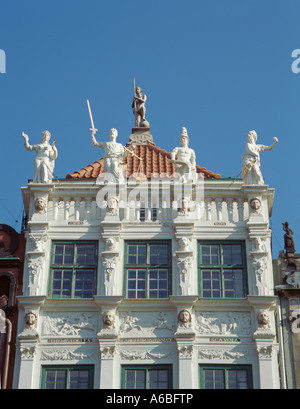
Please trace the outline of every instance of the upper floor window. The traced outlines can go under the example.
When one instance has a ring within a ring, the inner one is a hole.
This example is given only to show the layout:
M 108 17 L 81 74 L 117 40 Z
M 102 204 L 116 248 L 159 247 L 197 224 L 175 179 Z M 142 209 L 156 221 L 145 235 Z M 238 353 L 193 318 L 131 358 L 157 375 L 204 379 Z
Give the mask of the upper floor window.
M 121 388 L 124 389 L 172 389 L 172 365 L 163 365 L 141 366 L 137 366 L 129 365 L 122 367 L 122 383 Z
M 41 388 L 44 389 L 93 389 L 93 375 L 94 370 L 93 366 L 85 366 L 79 365 L 77 366 L 50 366 L 42 367 L 42 371 Z
M 200 389 L 252 389 L 252 373 L 251 366 L 242 366 L 236 365 L 232 366 L 218 365 L 202 365 L 199 367 L 200 371 Z
M 247 295 L 246 264 L 244 242 L 199 242 L 199 274 L 200 296 L 207 298 L 243 298 Z
M 134 242 L 128 241 L 126 244 L 125 262 L 126 280 L 126 298 L 167 298 L 171 292 L 171 248 L 169 240 L 160 242 L 155 241 L 143 242 Z
M 50 271 L 50 284 L 49 295 L 53 298 L 91 298 L 95 295 L 96 283 L 97 259 L 97 242 L 54 242 L 53 247 Z

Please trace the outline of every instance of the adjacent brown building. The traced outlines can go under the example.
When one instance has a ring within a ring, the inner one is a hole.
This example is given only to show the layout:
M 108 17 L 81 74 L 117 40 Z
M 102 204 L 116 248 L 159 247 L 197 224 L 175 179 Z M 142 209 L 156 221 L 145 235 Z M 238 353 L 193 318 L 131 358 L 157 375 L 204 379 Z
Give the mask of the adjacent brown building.
M 0 385 L 1 389 L 12 389 L 12 384 L 15 356 L 15 349 L 17 330 L 18 313 L 17 300 L 17 296 L 22 295 L 24 257 L 25 251 L 25 240 L 24 235 L 16 232 L 12 227 L 5 224 L 0 224 L 0 349 L 0 365 L 1 370 Z

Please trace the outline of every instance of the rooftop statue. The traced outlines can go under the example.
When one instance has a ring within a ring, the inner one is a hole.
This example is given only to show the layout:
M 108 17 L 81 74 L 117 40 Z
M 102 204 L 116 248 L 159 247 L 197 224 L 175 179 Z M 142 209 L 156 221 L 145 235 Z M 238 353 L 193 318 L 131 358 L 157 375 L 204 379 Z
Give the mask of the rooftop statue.
M 116 182 L 119 180 L 119 166 L 129 153 L 133 154 L 133 151 L 135 147 L 133 144 L 128 149 L 121 144 L 116 142 L 118 131 L 114 128 L 110 129 L 109 134 L 110 138 L 110 142 L 99 142 L 95 139 L 95 135 L 98 130 L 94 126 L 89 100 L 87 100 L 87 103 L 91 122 L 92 128 L 90 128 L 91 132 L 91 139 L 94 146 L 104 149 L 104 171 L 106 174 L 110 174 L 114 176 Z
M 294 243 L 293 232 L 289 227 L 289 223 L 287 222 L 283 223 L 282 222 L 283 228 L 283 230 L 286 232 L 284 236 L 284 246 L 287 253 L 295 253 L 295 247 Z
M 188 147 L 189 139 L 186 128 L 182 126 L 182 132 L 180 138 L 179 138 L 181 146 L 174 149 L 171 153 L 171 160 L 170 158 L 171 163 L 175 163 L 175 171 L 180 175 L 183 182 L 193 180 L 195 183 L 196 179 L 196 156 L 194 150 Z
M 23 132 L 22 136 L 24 139 L 24 145 L 27 150 L 31 151 L 36 150 L 36 157 L 34 161 L 34 177 L 33 182 L 38 183 L 51 183 L 54 167 L 56 157 L 57 158 L 58 154 L 55 140 L 50 146 L 49 142 L 51 135 L 49 131 L 43 131 L 41 135 L 41 140 L 40 144 L 32 145 L 29 144 L 29 139 L 28 135 Z
M 142 89 L 139 87 L 135 87 L 135 80 L 133 80 L 134 82 L 134 95 L 132 105 L 133 111 L 135 118 L 135 127 L 146 127 L 146 128 L 150 127 L 149 123 L 146 119 L 145 117 L 146 109 L 145 105 L 147 97 L 148 96 L 142 94 Z
M 247 135 L 246 153 L 242 155 L 243 160 L 242 167 L 242 177 L 246 185 L 256 185 L 254 184 L 263 185 L 264 181 L 260 168 L 260 153 L 265 151 L 270 150 L 278 143 L 278 139 L 273 136 L 274 142 L 271 146 L 265 146 L 260 144 L 256 144 L 257 138 L 257 133 L 254 131 L 250 131 Z
M 95 138 L 96 129 L 92 129 L 91 138 L 93 145 L 100 148 L 104 149 L 105 153 L 104 154 L 104 172 L 108 174 L 112 174 L 116 180 L 119 180 L 119 166 L 122 161 L 126 158 L 129 153 L 132 153 L 135 147 L 136 146 L 132 145 L 128 149 L 124 147 L 121 143 L 117 143 L 116 139 L 118 135 L 118 131 L 113 128 L 109 131 L 110 141 L 108 142 L 98 142 Z

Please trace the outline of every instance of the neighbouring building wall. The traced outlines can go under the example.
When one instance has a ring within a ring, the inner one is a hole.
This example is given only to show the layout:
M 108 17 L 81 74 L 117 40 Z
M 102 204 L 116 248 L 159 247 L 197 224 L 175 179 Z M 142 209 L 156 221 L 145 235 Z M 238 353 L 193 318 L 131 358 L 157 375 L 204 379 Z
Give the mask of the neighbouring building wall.
M 5 327 L 5 340 L 3 340 L 2 358 L 1 379 L 1 389 L 12 389 L 14 365 L 16 350 L 15 343 L 16 345 L 17 328 L 18 314 L 17 297 L 22 295 L 23 273 L 25 246 L 25 239 L 23 234 L 18 234 L 12 227 L 5 224 L 0 224 L 0 297 L 5 296 L 7 301 L 3 307 L 3 318 L 5 316 L 3 324 Z

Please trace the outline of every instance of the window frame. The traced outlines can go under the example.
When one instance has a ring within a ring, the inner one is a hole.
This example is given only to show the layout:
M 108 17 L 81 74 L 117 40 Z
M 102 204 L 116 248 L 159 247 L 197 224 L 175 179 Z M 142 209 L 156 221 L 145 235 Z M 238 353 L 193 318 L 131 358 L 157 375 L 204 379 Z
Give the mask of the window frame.
M 199 389 L 203 390 L 207 390 L 209 389 L 205 389 L 205 382 L 204 371 L 207 370 L 222 370 L 225 383 L 224 381 L 225 386 L 224 390 L 229 389 L 228 386 L 228 372 L 231 370 L 245 370 L 247 374 L 247 388 L 245 389 L 253 389 L 253 384 L 252 365 L 229 365 L 207 364 L 200 364 L 199 367 Z M 238 390 L 238 387 L 237 389 L 234 390 Z M 217 389 L 212 389 L 215 390 Z
M 85 389 L 94 389 L 94 365 L 42 365 L 41 370 L 40 390 L 41 389 L 46 389 L 46 379 L 47 371 L 65 371 L 67 372 L 66 379 L 66 386 L 63 390 L 70 390 L 70 375 L 71 371 L 76 371 L 81 370 L 88 371 L 88 388 Z M 53 389 L 57 390 L 57 388 Z
M 62 300 L 63 299 L 87 299 L 91 297 L 74 297 L 76 276 L 75 272 L 81 269 L 86 270 L 94 269 L 93 290 L 93 298 L 96 293 L 97 289 L 97 282 L 98 260 L 98 241 L 92 240 L 53 240 L 51 244 L 51 252 L 49 273 L 48 292 L 48 297 L 52 299 Z M 71 297 L 62 297 L 60 293 L 60 297 L 53 297 L 53 271 L 57 269 L 68 270 L 72 270 L 71 291 Z M 75 264 L 77 252 L 78 245 L 91 245 L 95 245 L 95 264 Z M 55 264 L 55 245 L 73 245 L 73 260 L 72 264 Z
M 213 240 L 198 240 L 197 248 L 198 250 L 197 260 L 198 278 L 198 290 L 200 297 L 207 299 L 231 299 L 246 298 L 248 293 L 248 285 L 247 264 L 245 242 L 240 240 L 223 240 L 219 241 Z M 243 290 L 243 297 L 225 297 L 224 274 L 225 270 L 242 270 Z M 220 270 L 221 274 L 221 280 L 220 278 L 221 288 L 221 297 L 203 297 L 203 286 L 202 271 L 204 270 Z M 223 264 L 223 245 L 241 245 L 242 264 Z M 203 245 L 214 245 L 219 247 L 220 253 L 220 264 L 201 264 L 201 256 L 202 258 L 201 247 Z
M 150 390 L 147 387 L 148 382 L 149 378 L 149 371 L 154 370 L 167 370 L 168 374 L 168 385 L 166 389 L 173 389 L 173 368 L 172 364 L 152 365 L 128 365 L 124 364 L 126 365 L 121 365 L 121 389 L 126 389 L 126 370 L 142 370 L 146 371 L 146 388 L 143 390 Z
M 123 294 L 124 298 L 132 300 L 135 299 L 140 299 L 147 300 L 151 299 L 155 300 L 160 299 L 168 299 L 172 292 L 172 244 L 171 240 L 126 240 L 124 243 L 124 271 L 123 275 L 124 279 L 123 284 Z M 168 286 L 167 293 L 168 293 L 167 297 L 159 297 L 155 298 L 149 297 L 149 272 L 156 269 L 167 269 L 167 280 Z M 146 296 L 143 298 L 134 298 L 128 297 L 128 269 L 137 270 L 146 270 L 146 290 L 145 288 Z M 168 264 L 152 264 L 148 263 L 149 259 L 150 250 L 150 245 L 160 245 L 160 244 L 168 246 Z M 130 245 L 146 245 L 146 264 L 137 264 L 127 263 L 128 259 L 128 249 Z

